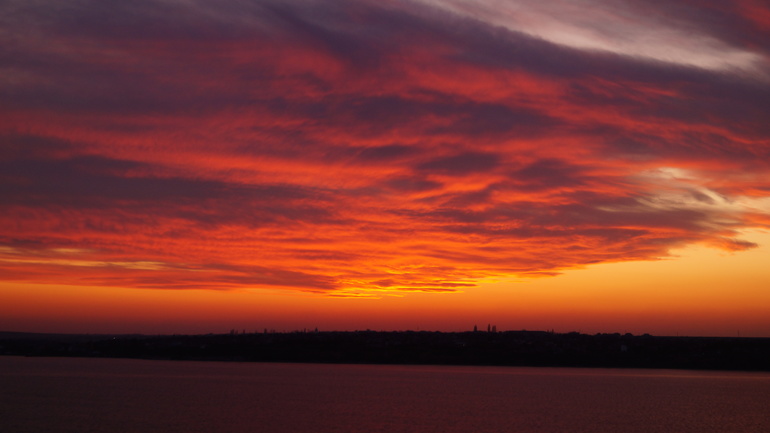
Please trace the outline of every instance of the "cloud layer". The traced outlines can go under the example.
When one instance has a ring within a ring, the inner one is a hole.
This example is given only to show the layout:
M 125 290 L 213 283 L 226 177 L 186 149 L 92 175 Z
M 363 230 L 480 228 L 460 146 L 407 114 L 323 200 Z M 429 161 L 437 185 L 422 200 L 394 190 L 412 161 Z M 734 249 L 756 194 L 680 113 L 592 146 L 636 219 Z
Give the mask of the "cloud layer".
M 6 1 L 0 8 L 0 212 L 0 278 L 7 280 L 167 289 L 292 289 L 341 296 L 366 296 L 413 291 L 466 291 L 485 278 L 546 275 L 587 264 L 665 258 L 671 249 L 698 243 L 734 251 L 756 246 L 740 238 L 741 229 L 770 228 L 770 10 L 760 2 L 603 0 L 594 8 L 579 0 L 535 4 L 527 1 L 228 1 L 147 0 L 106 4 L 93 0 L 60 1 Z

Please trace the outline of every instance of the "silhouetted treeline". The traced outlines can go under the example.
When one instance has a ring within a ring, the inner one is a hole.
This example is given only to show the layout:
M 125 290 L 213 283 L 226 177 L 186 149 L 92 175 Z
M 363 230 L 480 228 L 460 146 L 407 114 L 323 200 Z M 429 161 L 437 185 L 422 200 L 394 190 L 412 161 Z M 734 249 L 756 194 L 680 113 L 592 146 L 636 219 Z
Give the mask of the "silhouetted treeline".
M 344 332 L 241 333 L 199 335 L 146 336 L 142 335 L 73 335 L 0 333 L 0 355 L 144 358 L 148 359 L 333 363 L 419 364 L 592 367 L 655 368 L 770 371 L 770 338 L 683 337 L 662 337 L 643 335 L 558 333 L 535 331 L 479 332 L 394 332 L 356 331 Z

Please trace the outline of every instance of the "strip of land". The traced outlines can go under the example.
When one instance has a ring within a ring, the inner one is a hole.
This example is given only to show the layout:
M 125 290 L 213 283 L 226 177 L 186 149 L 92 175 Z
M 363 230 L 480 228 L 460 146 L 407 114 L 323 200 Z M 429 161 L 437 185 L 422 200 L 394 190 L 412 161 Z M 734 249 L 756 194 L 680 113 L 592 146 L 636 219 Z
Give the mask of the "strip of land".
M 371 331 L 333 332 L 305 331 L 278 333 L 268 331 L 251 333 L 231 331 L 227 334 L 187 335 L 101 335 L 45 334 L 0 332 L 0 355 L 134 358 L 149 359 L 264 362 L 472 365 L 687 369 L 762 371 L 770 371 L 770 338 L 690 337 L 669 337 L 645 335 L 558 333 L 539 331 L 474 332 L 449 332 L 407 331 L 393 332 Z

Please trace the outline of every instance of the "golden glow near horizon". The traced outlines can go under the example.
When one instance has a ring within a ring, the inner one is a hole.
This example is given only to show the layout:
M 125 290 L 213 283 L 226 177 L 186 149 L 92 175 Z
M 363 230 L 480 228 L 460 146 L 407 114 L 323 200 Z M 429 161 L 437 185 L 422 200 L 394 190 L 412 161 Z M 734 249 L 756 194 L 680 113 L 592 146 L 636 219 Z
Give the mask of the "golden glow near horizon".
M 313 0 L 237 0 L 217 7 L 151 0 L 146 8 L 94 8 L 89 0 L 70 8 L 44 0 L 33 10 L 14 0 L 1 7 L 0 42 L 11 54 L 0 66 L 0 330 L 209 332 L 233 328 L 435 329 L 460 330 L 494 321 L 500 329 L 535 328 L 567 331 L 770 336 L 767 257 L 770 246 L 770 76 L 770 8 L 753 0 L 719 4 L 695 1 L 676 6 L 634 0 L 564 1 L 557 6 L 515 0 L 324 3 Z
M 660 335 L 765 336 L 770 332 L 770 326 L 765 319 L 770 303 L 770 271 L 765 267 L 770 261 L 770 233 L 753 233 L 748 238 L 765 246 L 753 250 L 736 253 L 698 246 L 676 251 L 674 257 L 659 261 L 629 262 L 595 265 L 585 269 L 569 270 L 556 277 L 516 279 L 484 283 L 472 290 L 449 294 L 383 294 L 382 298 L 330 298 L 324 295 L 276 290 L 193 291 L 147 290 L 106 287 L 39 285 L 0 283 L 1 328 L 47 332 L 158 332 L 195 333 L 222 332 L 232 328 L 258 332 L 265 328 L 283 331 L 319 327 L 323 330 L 353 330 L 357 329 L 400 330 L 412 329 L 462 331 L 492 323 L 500 330 L 537 330 L 554 329 L 558 332 L 628 332 Z

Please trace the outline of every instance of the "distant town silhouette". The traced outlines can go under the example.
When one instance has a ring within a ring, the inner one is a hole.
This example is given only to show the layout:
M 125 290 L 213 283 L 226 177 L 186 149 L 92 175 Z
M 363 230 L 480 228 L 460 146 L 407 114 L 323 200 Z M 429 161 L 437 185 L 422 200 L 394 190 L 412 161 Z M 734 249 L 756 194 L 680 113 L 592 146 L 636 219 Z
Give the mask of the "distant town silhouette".
M 407 331 L 331 331 L 305 330 L 290 332 L 276 332 L 266 329 L 258 332 L 232 331 L 225 334 L 187 335 L 115 335 L 47 334 L 0 332 L 0 355 L 132 358 L 174 360 L 334 363 L 411 364 L 521 366 L 693 369 L 770 371 L 770 338 L 708 337 L 666 337 L 649 335 L 558 333 L 550 331 L 497 331 L 490 325 L 487 331 L 451 332 Z

